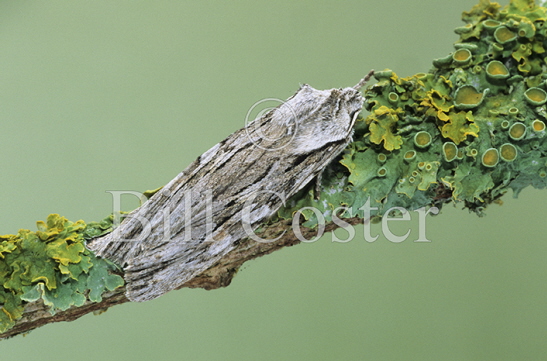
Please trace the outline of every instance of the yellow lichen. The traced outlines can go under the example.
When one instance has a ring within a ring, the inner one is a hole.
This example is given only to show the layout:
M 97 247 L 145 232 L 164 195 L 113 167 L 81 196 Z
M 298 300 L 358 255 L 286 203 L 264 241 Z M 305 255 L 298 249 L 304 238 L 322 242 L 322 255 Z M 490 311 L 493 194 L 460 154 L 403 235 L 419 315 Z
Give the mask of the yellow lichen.
M 489 148 L 483 153 L 482 160 L 482 164 L 487 167 L 493 167 L 497 165 L 499 161 L 499 154 L 497 149 L 493 148 Z
M 523 138 L 526 132 L 526 128 L 524 124 L 519 122 L 517 122 L 512 125 L 509 129 L 509 135 L 512 139 L 517 140 L 519 140 Z
M 414 150 L 410 150 L 406 152 L 403 157 L 405 161 L 410 161 L 416 158 L 416 151 Z
M 367 119 L 367 121 L 370 125 L 370 139 L 373 143 L 378 144 L 384 143 L 384 148 L 389 151 L 400 148 L 403 142 L 401 136 L 393 134 L 393 132 L 396 128 L 396 124 L 398 120 L 398 114 L 402 112 L 401 110 L 395 110 L 382 105 L 381 107 L 375 110 Z
M 447 142 L 443 144 L 443 149 L 442 147 L 444 159 L 448 162 L 450 162 L 457 158 L 458 153 L 458 149 L 456 145 L 452 142 Z
M 489 19 L 490 20 L 486 20 L 482 23 L 483 25 L 486 29 L 490 29 L 494 30 L 501 24 L 500 22 L 495 20 Z
M 439 120 L 444 121 L 448 121 L 448 116 L 447 114 L 454 106 L 451 100 L 448 96 L 444 95 L 436 89 L 432 89 L 426 93 L 426 98 L 422 101 L 420 105 L 428 107 L 428 109 L 425 114 L 429 116 L 436 116 Z
M 478 91 L 474 86 L 470 85 L 465 85 L 457 89 L 454 102 L 457 109 L 469 109 L 474 108 L 481 104 L 482 100 L 483 100 L 484 94 Z
M 489 62 L 487 66 L 486 67 L 486 74 L 492 78 L 497 79 L 506 79 L 510 74 L 508 70 L 504 64 L 499 61 L 494 60 L 494 61 Z
M 516 39 L 516 34 L 510 30 L 505 26 L 500 26 L 494 31 L 494 36 L 496 39 L 500 44 L 504 44 L 513 40 Z
M 455 144 L 459 144 L 464 141 L 467 137 L 469 135 L 476 137 L 478 136 L 479 128 L 474 122 L 474 118 L 471 111 L 465 112 L 461 111 L 457 113 L 451 112 L 449 115 L 449 121 L 441 127 L 441 132 L 443 137 L 451 139 Z
M 414 142 L 416 146 L 420 148 L 424 148 L 430 145 L 432 140 L 431 136 L 428 132 L 424 131 L 419 131 L 421 132 L 416 133 L 414 137 Z
M 543 89 L 535 87 L 534 87 L 527 89 L 524 94 L 527 101 L 532 105 L 536 106 L 540 106 L 544 104 L 546 102 L 547 98 L 547 94 Z
M 503 144 L 500 148 L 500 157 L 505 161 L 510 162 L 517 158 L 517 151 L 515 146 L 509 143 L 505 143 L 507 144 Z
M 472 56 L 471 52 L 467 49 L 458 49 L 452 56 L 454 61 L 457 66 L 462 66 L 468 64 L 471 60 Z
M 537 119 L 532 122 L 532 129 L 536 132 L 541 132 L 545 130 L 545 126 L 546 127 L 544 122 L 540 120 Z
M 469 23 L 477 23 L 483 20 L 490 18 L 494 18 L 499 13 L 500 5 L 495 2 L 491 2 L 488 0 L 480 0 L 478 4 L 474 5 L 470 11 L 464 11 L 462 14 L 462 19 Z

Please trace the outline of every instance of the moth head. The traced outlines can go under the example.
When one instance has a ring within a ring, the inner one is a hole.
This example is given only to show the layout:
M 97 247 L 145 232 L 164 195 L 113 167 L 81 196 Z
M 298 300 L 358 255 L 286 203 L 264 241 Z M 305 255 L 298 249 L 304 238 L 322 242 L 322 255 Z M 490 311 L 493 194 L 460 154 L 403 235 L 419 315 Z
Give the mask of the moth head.
M 350 143 L 352 134 L 352 129 L 363 104 L 363 99 L 360 90 L 375 72 L 371 70 L 356 86 L 346 88 L 323 90 L 318 90 L 308 85 L 304 85 L 291 97 L 279 106 L 269 112 L 258 121 L 249 123 L 257 129 L 248 132 L 252 139 L 253 143 L 263 149 L 295 153 L 300 154 L 310 153 L 335 143 Z
M 350 142 L 353 126 L 363 104 L 363 98 L 359 90 L 354 88 L 347 88 L 323 90 L 317 90 L 308 85 L 303 85 L 297 93 L 284 104 L 290 108 L 295 118 L 291 120 L 295 123 L 293 138 L 290 144 L 293 152 L 300 153 L 307 153 L 321 148 L 331 143 L 340 142 Z

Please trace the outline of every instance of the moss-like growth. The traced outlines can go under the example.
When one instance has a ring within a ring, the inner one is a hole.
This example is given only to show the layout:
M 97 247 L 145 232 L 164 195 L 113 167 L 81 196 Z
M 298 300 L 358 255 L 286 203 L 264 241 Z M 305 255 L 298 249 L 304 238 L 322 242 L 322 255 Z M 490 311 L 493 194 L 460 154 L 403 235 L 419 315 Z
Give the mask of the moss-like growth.
M 0 311 L 0 333 L 10 329 L 22 316 L 25 304 L 42 299 L 45 305 L 49 306 L 52 314 L 59 310 L 65 310 L 72 306 L 81 306 L 87 301 L 100 302 L 102 293 L 108 290 L 112 290 L 123 285 L 123 278 L 113 273 L 119 269 L 107 260 L 97 258 L 92 252 L 85 248 L 85 241 L 111 231 L 113 217 L 108 217 L 102 221 L 87 224 L 82 221 L 72 222 L 56 214 L 48 215 L 47 222 L 37 221 L 37 231 L 21 229 L 17 235 L 8 235 L 0 236 Z

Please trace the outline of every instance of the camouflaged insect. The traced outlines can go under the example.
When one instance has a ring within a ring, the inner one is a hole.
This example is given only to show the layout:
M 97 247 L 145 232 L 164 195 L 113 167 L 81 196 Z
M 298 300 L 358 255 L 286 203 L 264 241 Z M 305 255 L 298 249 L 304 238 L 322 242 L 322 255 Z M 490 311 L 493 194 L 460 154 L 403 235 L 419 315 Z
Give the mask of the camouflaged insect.
M 88 247 L 100 256 L 112 260 L 124 268 L 126 285 L 126 295 L 132 301 L 144 301 L 156 298 L 171 290 L 176 289 L 211 266 L 234 248 L 254 230 L 277 211 L 285 201 L 320 175 L 322 170 L 351 142 L 353 125 L 363 105 L 360 89 L 372 75 L 372 70 L 359 84 L 350 88 L 318 90 L 304 84 L 293 96 L 276 108 L 247 125 L 207 151 L 140 207 L 134 211 L 112 233 L 88 243 Z

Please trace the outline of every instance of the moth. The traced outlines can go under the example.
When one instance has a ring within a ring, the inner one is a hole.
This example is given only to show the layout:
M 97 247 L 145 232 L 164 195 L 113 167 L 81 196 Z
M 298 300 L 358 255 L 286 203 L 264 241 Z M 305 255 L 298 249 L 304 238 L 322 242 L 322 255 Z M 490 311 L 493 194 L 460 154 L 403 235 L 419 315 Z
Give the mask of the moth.
M 141 206 L 135 210 L 116 228 L 106 236 L 91 241 L 87 246 L 99 256 L 115 262 L 123 268 L 126 285 L 126 295 L 130 301 L 144 301 L 154 299 L 171 290 L 176 289 L 211 266 L 234 248 L 262 223 L 270 217 L 293 195 L 321 175 L 321 171 L 345 148 L 352 138 L 352 128 L 364 102 L 360 90 L 372 75 L 372 71 L 354 87 L 325 90 L 317 90 L 308 85 L 301 86 L 299 90 L 282 104 L 248 124 L 208 150 Z

